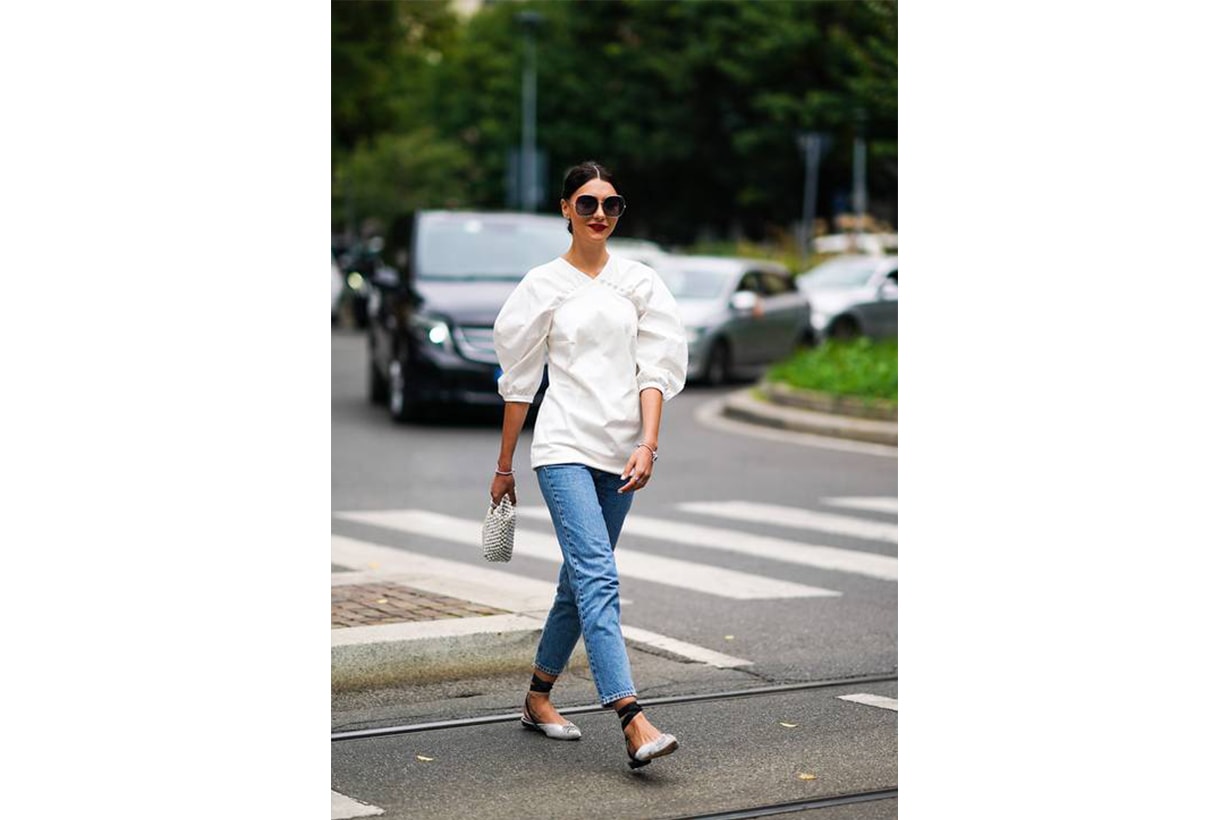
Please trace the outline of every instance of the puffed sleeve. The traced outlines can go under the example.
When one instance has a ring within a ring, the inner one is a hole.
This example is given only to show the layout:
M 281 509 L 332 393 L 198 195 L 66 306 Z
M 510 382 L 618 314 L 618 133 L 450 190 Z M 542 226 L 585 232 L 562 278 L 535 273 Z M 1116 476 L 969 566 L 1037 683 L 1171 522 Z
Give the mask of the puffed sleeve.
M 688 363 L 688 349 L 685 331 L 676 301 L 657 272 L 648 268 L 650 287 L 638 320 L 637 347 L 636 359 L 638 392 L 651 387 L 659 388 L 665 400 L 670 400 L 683 389 Z
M 523 278 L 502 307 L 495 321 L 493 333 L 494 343 L 502 374 L 498 381 L 498 391 L 506 402 L 532 402 L 541 383 L 546 359 L 547 334 L 550 326 L 551 311 L 535 285 L 535 277 L 531 274 Z

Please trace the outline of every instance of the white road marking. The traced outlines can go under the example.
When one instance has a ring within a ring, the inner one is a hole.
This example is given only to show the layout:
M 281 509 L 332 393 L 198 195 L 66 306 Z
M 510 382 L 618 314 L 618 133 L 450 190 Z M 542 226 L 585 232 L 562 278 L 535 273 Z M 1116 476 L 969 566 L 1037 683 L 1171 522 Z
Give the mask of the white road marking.
M 873 443 L 826 437 L 811 433 L 800 433 L 761 426 L 728 418 L 722 415 L 724 399 L 717 398 L 698 407 L 694 414 L 695 420 L 704 426 L 721 431 L 754 437 L 785 444 L 806 446 L 894 458 L 898 456 L 898 448 Z
M 894 514 L 898 514 L 898 499 L 894 497 L 835 497 L 831 498 L 821 498 L 822 502 L 837 506 Z
M 686 511 L 732 519 L 790 527 L 810 529 L 867 539 L 898 543 L 898 530 L 896 525 L 859 518 L 779 505 L 745 501 L 684 502 L 676 506 Z
M 681 561 L 620 548 L 616 552 L 616 562 L 621 577 L 634 578 L 727 598 L 745 600 L 840 596 L 839 592 L 686 561 Z M 340 518 L 467 545 L 478 555 L 481 541 L 481 521 L 458 518 L 420 510 L 390 510 L 334 513 Z M 517 528 L 512 561 L 525 557 L 545 560 L 558 564 L 561 560 L 560 548 L 553 536 Z
M 751 661 L 734 657 L 646 630 L 621 624 L 621 628 L 626 640 L 658 648 L 703 663 L 720 668 L 729 668 L 752 665 Z
M 897 558 L 859 551 L 797 542 L 778 538 L 636 515 L 632 513 L 625 521 L 622 532 L 648 538 L 671 541 L 701 548 L 721 550 L 825 569 L 853 573 L 895 582 L 898 578 Z M 524 517 L 549 519 L 549 511 L 544 507 L 518 507 L 518 515 Z M 616 554 L 625 553 L 624 548 L 617 548 Z
M 384 813 L 384 809 L 371 805 L 362 803 L 335 791 L 331 791 L 331 820 L 348 820 L 352 818 L 379 815 Z
M 866 693 L 859 693 L 849 695 L 839 696 L 839 699 L 894 711 L 898 711 L 898 703 L 897 699 Z
M 540 629 L 554 598 L 555 585 L 524 576 L 431 557 L 340 536 L 333 535 L 333 563 L 343 566 L 363 566 L 378 565 L 378 569 L 333 573 L 334 584 L 383 582 L 397 583 L 498 608 L 516 610 L 518 614 L 333 629 L 333 646 L 453 636 L 507 630 Z M 644 629 L 621 625 L 626 641 L 665 650 L 688 659 L 720 668 L 749 666 L 752 662 Z M 519 616 L 527 613 L 538 615 L 532 620 Z M 621 597 L 621 604 L 630 603 Z
M 555 595 L 555 584 L 482 566 L 428 556 L 337 535 L 332 535 L 332 563 L 362 571 L 358 573 L 335 573 L 334 582 L 365 583 L 380 581 L 399 583 L 424 591 L 456 598 L 517 613 L 545 613 L 551 608 Z M 479 552 L 478 541 L 474 541 L 475 553 Z

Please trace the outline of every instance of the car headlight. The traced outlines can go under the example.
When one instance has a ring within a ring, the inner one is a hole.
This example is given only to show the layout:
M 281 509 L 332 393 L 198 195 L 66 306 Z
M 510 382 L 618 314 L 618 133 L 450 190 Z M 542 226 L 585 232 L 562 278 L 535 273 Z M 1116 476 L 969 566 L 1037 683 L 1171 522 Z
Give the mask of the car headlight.
M 442 349 L 451 348 L 452 344 L 451 333 L 447 323 L 441 318 L 417 314 L 412 317 L 412 325 L 417 335 L 424 341 Z

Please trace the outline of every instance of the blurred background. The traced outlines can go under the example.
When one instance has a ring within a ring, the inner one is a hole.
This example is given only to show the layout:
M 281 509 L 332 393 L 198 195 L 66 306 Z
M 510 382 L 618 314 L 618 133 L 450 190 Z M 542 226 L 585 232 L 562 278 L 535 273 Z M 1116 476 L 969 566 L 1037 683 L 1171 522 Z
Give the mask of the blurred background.
M 895 414 L 897 309 L 897 7 L 892 2 L 743 2 L 463 0 L 356 1 L 332 3 L 332 299 L 334 328 L 365 332 L 367 399 L 386 406 L 396 421 L 413 421 L 429 405 L 499 406 L 491 323 L 517 278 L 568 249 L 557 208 L 565 169 L 592 158 L 610 167 L 629 206 L 608 248 L 653 266 L 679 301 L 689 340 L 689 384 L 719 385 L 762 376 L 797 388 L 889 402 Z
M 387 233 L 406 213 L 429 208 L 482 208 L 554 213 L 564 169 L 584 159 L 598 159 L 615 172 L 630 206 L 617 235 L 652 240 L 678 251 L 768 256 L 799 272 L 825 254 L 856 250 L 893 250 L 897 212 L 897 10 L 892 2 L 518 2 L 514 0 L 417 0 L 410 2 L 334 2 L 332 6 L 332 213 L 335 253 L 350 252 L 352 267 L 365 273 L 373 263 L 364 241 Z M 395 247 L 385 261 L 397 264 Z

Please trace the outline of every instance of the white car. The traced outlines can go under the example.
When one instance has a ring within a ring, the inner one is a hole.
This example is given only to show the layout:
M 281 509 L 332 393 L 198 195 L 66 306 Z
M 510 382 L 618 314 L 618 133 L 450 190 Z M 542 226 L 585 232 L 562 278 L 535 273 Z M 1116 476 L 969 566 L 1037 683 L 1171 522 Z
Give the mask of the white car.
M 811 307 L 811 324 L 817 341 L 828 339 L 846 339 L 861 336 L 884 338 L 896 336 L 898 323 L 898 256 L 852 255 L 833 258 L 797 276 L 796 285 L 806 295 Z
M 766 260 L 704 256 L 673 255 L 655 267 L 677 302 L 687 333 L 689 352 L 688 377 L 719 385 L 736 376 L 758 373 L 771 364 L 787 358 L 801 345 L 811 344 L 808 300 L 797 291 L 786 266 Z

